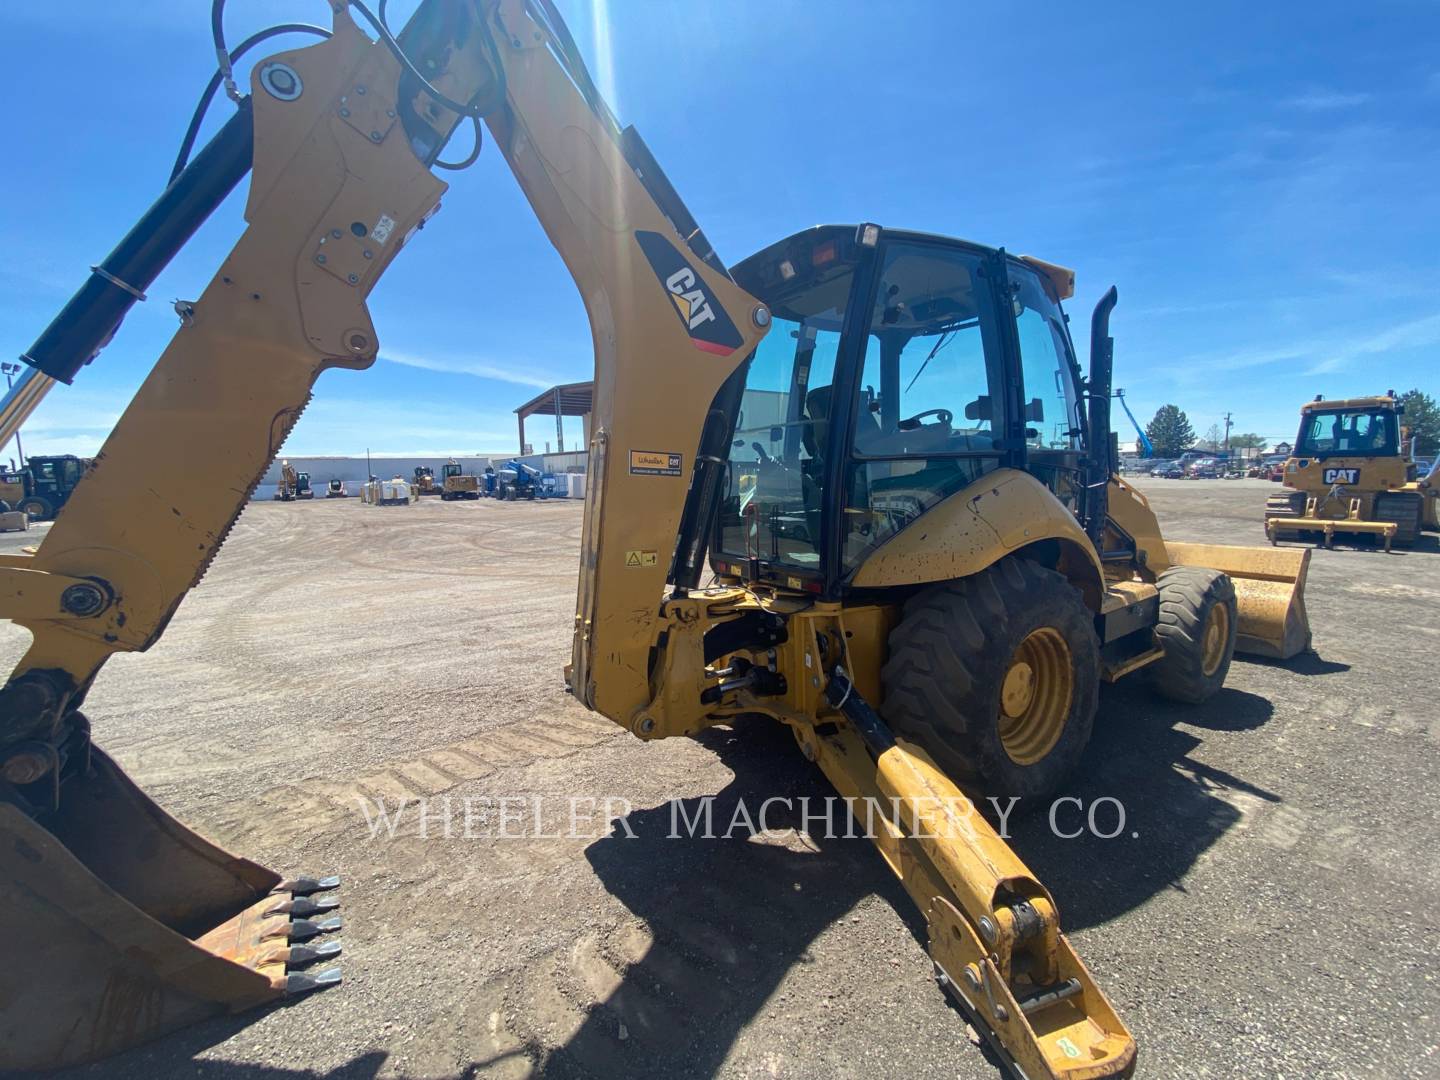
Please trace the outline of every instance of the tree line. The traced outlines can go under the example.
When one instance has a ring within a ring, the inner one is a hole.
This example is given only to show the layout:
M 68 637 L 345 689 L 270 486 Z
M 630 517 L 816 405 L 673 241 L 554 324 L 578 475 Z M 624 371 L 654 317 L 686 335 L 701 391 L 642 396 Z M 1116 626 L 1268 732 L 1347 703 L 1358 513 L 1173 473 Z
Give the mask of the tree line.
M 1204 438 L 1198 437 L 1185 412 L 1173 404 L 1165 404 L 1158 409 L 1146 428 L 1146 433 L 1154 447 L 1155 456 L 1161 458 L 1178 457 L 1187 450 L 1200 449 L 1212 452 L 1224 450 L 1225 441 L 1218 424 L 1211 425 Z M 1399 400 L 1405 409 L 1402 423 L 1416 439 L 1416 453 L 1428 455 L 1440 451 L 1440 408 L 1435 399 L 1417 388 L 1400 395 Z M 1231 433 L 1229 440 L 1230 450 L 1246 449 L 1265 450 L 1269 442 L 1257 433 Z

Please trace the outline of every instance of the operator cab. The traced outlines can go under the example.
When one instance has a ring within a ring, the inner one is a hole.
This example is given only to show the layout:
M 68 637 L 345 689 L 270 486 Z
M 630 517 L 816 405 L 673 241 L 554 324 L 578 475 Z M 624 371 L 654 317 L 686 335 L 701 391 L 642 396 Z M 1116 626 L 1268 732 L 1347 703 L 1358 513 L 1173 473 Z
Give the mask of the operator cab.
M 1078 515 L 1084 499 L 1080 378 L 1060 301 L 1071 294 L 1072 274 L 1063 268 L 948 238 L 867 226 L 820 226 L 774 244 L 734 267 L 734 280 L 770 308 L 774 325 L 749 362 L 730 447 L 728 473 L 711 548 L 717 571 L 835 596 L 871 552 L 941 501 L 1000 467 L 1029 469 Z
M 1301 426 L 1292 457 L 1324 459 L 1338 456 L 1393 457 L 1401 454 L 1396 407 L 1392 403 L 1372 402 L 1354 403 L 1327 403 L 1303 410 Z

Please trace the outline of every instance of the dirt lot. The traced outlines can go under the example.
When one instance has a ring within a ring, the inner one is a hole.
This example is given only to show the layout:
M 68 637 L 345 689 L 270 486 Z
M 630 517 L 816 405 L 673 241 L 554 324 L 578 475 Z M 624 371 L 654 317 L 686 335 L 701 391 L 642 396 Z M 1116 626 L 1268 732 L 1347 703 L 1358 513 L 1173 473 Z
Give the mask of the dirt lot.
M 670 800 L 716 795 L 715 819 L 727 821 L 736 798 L 824 796 L 828 788 L 784 734 L 763 723 L 647 746 L 587 713 L 563 693 L 581 516 L 578 504 L 439 503 L 379 510 L 322 501 L 251 506 L 211 571 L 150 654 L 113 660 L 89 699 L 97 737 L 170 810 L 239 853 L 282 869 L 344 875 L 344 986 L 288 1006 L 204 1025 L 75 1075 L 151 1078 L 554 1076 L 995 1077 L 931 979 L 921 925 L 866 840 L 669 840 Z M 1056 895 L 1065 927 L 1141 1043 L 1142 1076 L 1435 1076 L 1440 1070 L 1437 944 L 1440 934 L 1435 658 L 1440 645 L 1440 556 L 1432 538 L 1419 552 L 1317 551 L 1308 592 L 1317 652 L 1286 665 L 1236 662 L 1223 694 L 1199 709 L 1157 702 L 1140 686 L 1107 689 L 1077 797 L 1123 799 L 1127 826 L 1117 839 L 1053 837 L 1043 816 L 1015 825 L 1015 848 Z M 1142 482 L 1173 538 L 1263 544 L 1259 512 L 1270 486 L 1259 481 Z M 629 828 L 594 839 L 536 837 L 533 822 L 509 823 L 524 839 L 504 839 L 482 797 L 541 796 L 543 834 L 565 833 L 570 797 L 627 799 Z M 448 840 L 438 819 L 373 839 L 357 800 L 449 797 L 454 815 Z M 5 625 L 0 647 L 17 656 L 23 634 Z M 35 533 L 4 537 L 6 549 L 37 540 Z M 465 838 L 465 797 L 480 809 Z

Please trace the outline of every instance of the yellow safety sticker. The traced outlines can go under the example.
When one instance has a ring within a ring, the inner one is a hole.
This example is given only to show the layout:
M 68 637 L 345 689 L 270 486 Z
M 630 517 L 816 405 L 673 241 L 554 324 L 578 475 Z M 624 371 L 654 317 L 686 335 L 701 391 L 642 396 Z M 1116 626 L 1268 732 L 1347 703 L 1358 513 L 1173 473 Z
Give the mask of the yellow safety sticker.
M 637 550 L 628 550 L 626 554 L 625 563 L 626 568 L 640 568 L 657 566 L 658 556 L 657 551 Z
M 629 455 L 629 470 L 632 475 L 677 476 L 682 475 L 682 455 L 678 453 L 630 450 Z

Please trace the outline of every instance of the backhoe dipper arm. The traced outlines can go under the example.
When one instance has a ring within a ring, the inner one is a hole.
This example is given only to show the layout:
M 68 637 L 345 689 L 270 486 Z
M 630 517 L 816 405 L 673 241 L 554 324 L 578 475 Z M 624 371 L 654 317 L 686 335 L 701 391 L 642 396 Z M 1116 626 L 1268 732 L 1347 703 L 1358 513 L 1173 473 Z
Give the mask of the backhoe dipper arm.
M 54 731 L 109 654 L 153 645 L 186 592 L 197 583 L 305 405 L 316 377 L 328 367 L 366 368 L 374 362 L 379 342 L 364 300 L 397 252 L 435 209 L 445 187 L 427 168 L 460 118 L 416 85 L 389 49 L 358 31 L 346 4 L 336 1 L 333 36 L 317 45 L 273 56 L 255 69 L 244 112 L 253 111 L 253 170 L 245 216 L 249 225 L 198 300 L 177 305 L 181 327 L 135 396 L 34 556 L 13 555 L 0 560 L 0 613 L 29 628 L 34 639 L 0 698 L 0 744 L 29 730 Z M 493 76 L 473 31 L 480 12 L 451 0 L 428 0 L 412 20 L 405 36 L 415 63 L 445 59 L 434 85 L 462 103 L 483 94 Z M 58 606 L 37 605 L 27 583 L 39 574 L 67 584 Z M 89 342 L 70 363 L 35 348 L 66 379 L 88 357 Z M 58 340 L 53 325 L 39 344 Z M 76 301 L 95 288 L 93 277 Z

